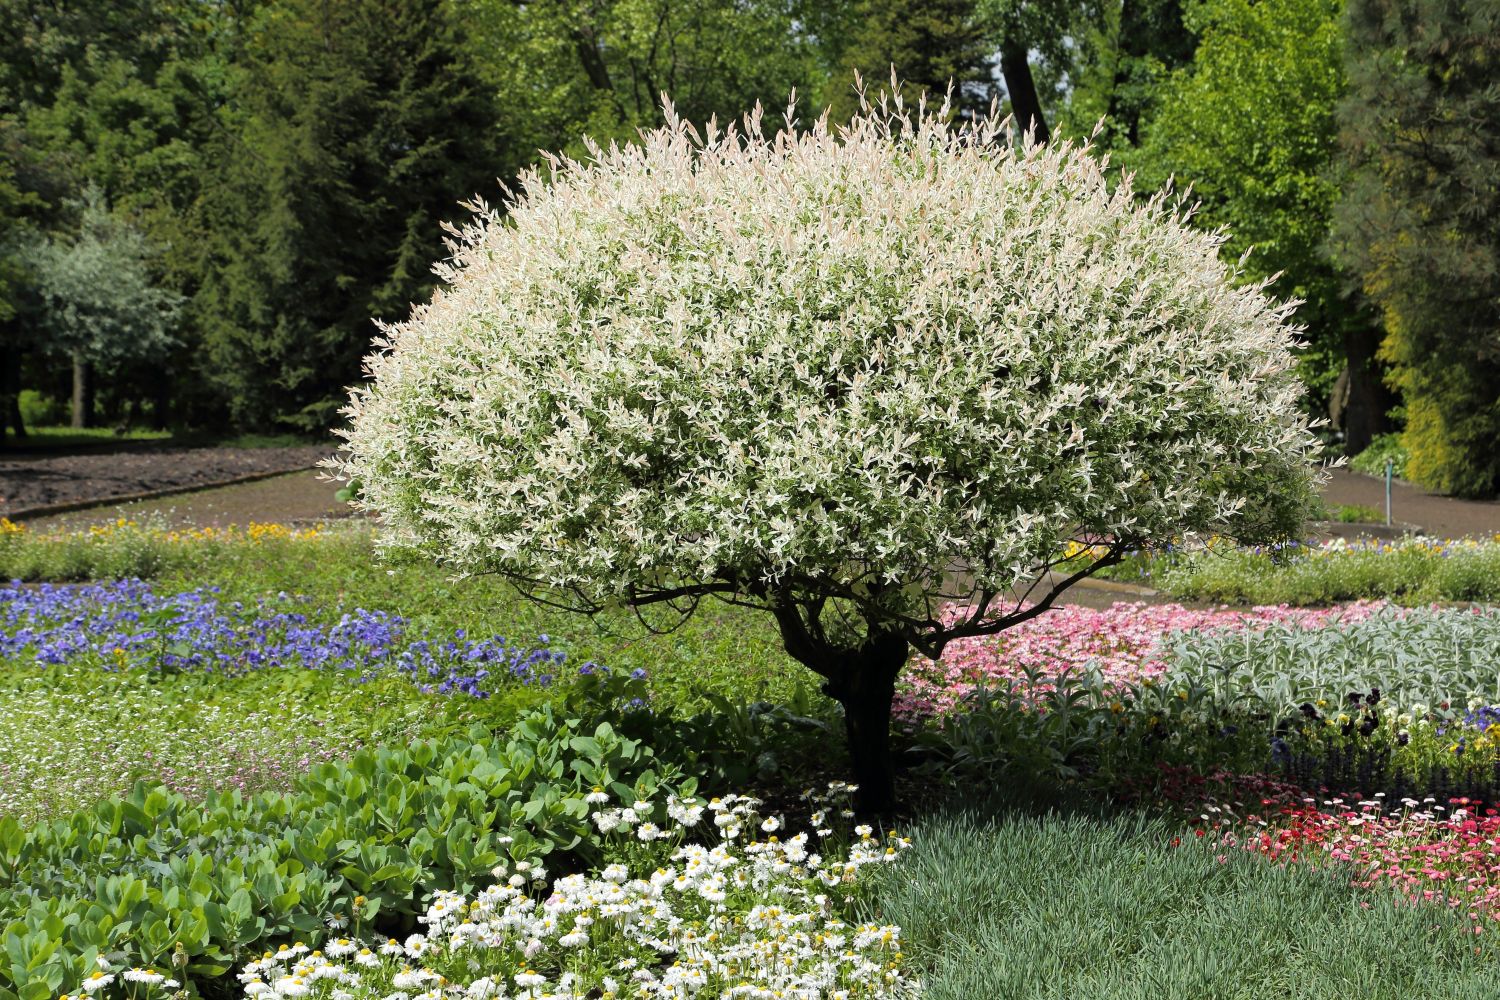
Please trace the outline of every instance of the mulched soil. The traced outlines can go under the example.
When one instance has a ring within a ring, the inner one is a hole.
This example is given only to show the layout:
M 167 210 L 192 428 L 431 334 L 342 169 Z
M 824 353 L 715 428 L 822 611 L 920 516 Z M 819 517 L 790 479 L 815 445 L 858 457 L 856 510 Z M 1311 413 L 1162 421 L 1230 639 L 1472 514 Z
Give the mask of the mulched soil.
M 213 527 L 243 526 L 258 522 L 308 526 L 353 516 L 353 510 L 335 495 L 342 484 L 323 479 L 318 471 L 300 471 L 253 481 L 125 504 L 94 507 L 26 521 L 29 526 L 39 531 L 76 530 L 121 518 L 177 526 Z
M 331 453 L 329 446 L 315 445 L 285 448 L 244 449 L 207 447 L 193 448 L 153 448 L 43 455 L 11 454 L 0 456 L 0 516 L 39 507 L 86 501 L 102 502 L 156 490 L 210 485 L 249 475 L 306 470 Z M 271 511 L 266 520 L 277 519 Z

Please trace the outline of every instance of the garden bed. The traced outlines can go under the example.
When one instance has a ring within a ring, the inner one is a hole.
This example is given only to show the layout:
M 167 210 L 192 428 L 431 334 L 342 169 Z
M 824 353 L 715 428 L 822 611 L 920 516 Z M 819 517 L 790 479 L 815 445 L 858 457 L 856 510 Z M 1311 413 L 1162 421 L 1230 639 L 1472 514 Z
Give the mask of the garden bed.
M 76 534 L 0 524 L 0 563 L 28 578 L 132 581 L 0 586 L 0 807 L 0 914 L 9 924 L 0 990 L 45 975 L 46 1000 L 94 983 L 94 998 L 162 998 L 171 975 L 211 998 L 309 984 L 308 997 L 412 995 L 430 972 L 458 983 L 505 985 L 499 995 L 600 996 L 620 960 L 637 963 L 628 981 L 665 997 L 668 977 L 720 976 L 716 962 L 791 958 L 787 982 L 863 985 L 862 998 L 1043 997 L 1065 988 L 1115 1000 L 1164 984 L 1160 996 L 1324 997 L 1341 984 L 1370 997 L 1495 995 L 1498 817 L 1468 795 L 1492 802 L 1500 739 L 1493 667 L 1500 636 L 1497 613 L 1362 603 L 1335 609 L 1200 609 L 1117 603 L 1134 588 L 1097 586 L 1110 607 L 1057 609 L 996 638 L 955 642 L 940 665 L 914 658 L 899 688 L 906 814 L 898 827 L 819 844 L 824 859 L 887 848 L 904 860 L 852 883 L 842 867 L 798 869 L 802 836 L 859 822 L 830 812 L 806 826 L 800 791 L 844 772 L 838 713 L 763 620 L 734 607 L 709 609 L 673 634 L 645 635 L 625 613 L 589 623 L 527 603 L 494 578 L 455 579 L 411 555 L 377 559 L 367 525 L 185 529 L 121 521 Z M 704 866 L 717 839 L 708 799 L 750 791 L 767 806 L 712 862 L 750 875 L 768 857 L 767 881 L 723 888 Z M 591 910 L 548 907 L 575 892 L 615 895 L 685 925 L 639 935 Z M 460 897 L 495 929 L 494 944 L 475 948 L 429 935 Z M 1354 785 L 1365 775 L 1404 779 L 1425 802 Z M 855 947 L 785 949 L 803 925 Z M 1363 561 L 1447 558 L 1385 547 L 1358 553 Z M 705 804 L 697 827 L 682 830 L 688 795 Z M 529 941 L 502 933 L 538 919 Z M 333 977 L 364 974 L 366 991 Z

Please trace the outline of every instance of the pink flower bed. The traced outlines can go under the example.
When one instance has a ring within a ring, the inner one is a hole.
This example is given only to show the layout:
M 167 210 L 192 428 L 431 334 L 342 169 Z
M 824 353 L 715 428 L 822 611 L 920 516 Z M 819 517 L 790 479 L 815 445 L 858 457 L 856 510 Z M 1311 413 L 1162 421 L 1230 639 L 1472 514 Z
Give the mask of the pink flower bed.
M 1309 629 L 1366 618 L 1385 605 L 1381 602 L 1362 602 L 1329 609 L 1305 609 L 1282 605 L 1237 609 L 1191 610 L 1175 604 L 1157 605 L 1119 602 L 1104 610 L 1067 606 L 1056 608 L 999 635 L 958 640 L 948 646 L 940 662 L 917 657 L 905 669 L 894 707 L 897 717 L 910 718 L 949 714 L 976 687 L 1003 687 L 1010 682 L 1024 682 L 1030 673 L 1038 678 L 1030 690 L 1040 693 L 1051 689 L 1049 681 L 1094 661 L 1110 681 L 1131 685 L 1162 674 L 1168 668 L 1158 653 L 1158 643 L 1167 634 L 1191 630 L 1243 629 L 1290 622 Z M 956 609 L 948 611 L 947 618 L 957 617 Z

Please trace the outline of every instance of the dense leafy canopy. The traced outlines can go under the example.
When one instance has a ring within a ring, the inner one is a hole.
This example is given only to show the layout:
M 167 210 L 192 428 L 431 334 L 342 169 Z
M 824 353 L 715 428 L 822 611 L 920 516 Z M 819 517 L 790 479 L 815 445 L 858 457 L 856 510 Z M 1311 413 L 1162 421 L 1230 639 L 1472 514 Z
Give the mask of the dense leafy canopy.
M 741 131 L 696 130 L 675 118 L 636 145 L 595 150 L 586 161 L 556 161 L 550 181 L 530 172 L 506 215 L 485 214 L 465 230 L 434 299 L 388 330 L 367 364 L 372 381 L 354 392 L 342 474 L 362 484 L 362 505 L 383 515 L 389 544 L 418 546 L 461 571 L 503 573 L 547 599 L 595 613 L 612 605 L 665 605 L 685 616 L 705 596 L 766 609 L 777 618 L 789 653 L 828 680 L 825 690 L 845 704 L 859 782 L 873 809 L 890 803 L 891 778 L 884 752 L 892 682 L 911 645 L 935 657 L 953 637 L 997 632 L 1044 610 L 1065 584 L 1030 609 L 1009 594 L 1061 560 L 1066 542 L 1107 545 L 1112 563 L 1129 547 L 1199 531 L 1269 541 L 1297 530 L 1306 511 L 1316 446 L 1296 408 L 1302 389 L 1292 373 L 1288 311 L 1217 259 L 1221 237 L 1189 228 L 1177 205 L 1160 197 L 1138 204 L 1127 183 L 1112 190 L 1093 156 L 1067 144 L 1013 148 L 1002 141 L 1007 123 L 984 118 L 951 130 L 947 109 L 907 114 L 895 105 L 856 117 L 846 130 L 782 131 L 767 139 L 754 115 Z

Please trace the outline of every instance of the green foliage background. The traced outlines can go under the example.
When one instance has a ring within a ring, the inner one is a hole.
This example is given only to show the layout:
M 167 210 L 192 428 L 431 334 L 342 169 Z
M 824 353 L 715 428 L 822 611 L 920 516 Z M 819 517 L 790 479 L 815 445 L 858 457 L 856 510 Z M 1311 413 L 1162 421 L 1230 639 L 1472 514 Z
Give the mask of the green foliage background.
M 1500 251 L 1497 238 L 1496 6 L 1450 0 L 780 0 L 541 0 L 244 0 L 207 5 L 186 0 L 12 0 L 0 10 L 0 414 L 18 425 L 20 390 L 67 398 L 70 359 L 43 349 L 53 322 L 44 245 L 72 245 L 83 231 L 86 190 L 142 241 L 141 274 L 148 286 L 182 302 L 149 380 L 81 353 L 102 375 L 92 419 L 243 431 L 321 433 L 331 425 L 380 321 L 397 319 L 434 289 L 430 263 L 444 254 L 441 224 L 464 218 L 470 198 L 498 204 L 520 171 L 550 151 L 586 155 L 584 136 L 623 143 L 661 120 L 664 94 L 688 120 L 733 122 L 759 101 L 775 126 L 792 93 L 802 122 L 830 107 L 835 122 L 853 113 L 855 71 L 876 94 L 895 68 L 909 97 L 954 86 L 957 115 L 975 114 L 995 101 L 1058 137 L 1090 141 L 1152 187 L 1171 179 L 1200 198 L 1199 224 L 1231 230 L 1227 254 L 1245 253 L 1247 281 L 1276 277 L 1275 292 L 1300 299 L 1312 417 L 1332 412 L 1350 454 L 1403 424 L 1413 480 L 1440 491 L 1486 496 L 1500 489 Z
M 1465 3 L 1458 0 L 1350 0 L 1349 19 L 1351 93 L 1340 109 L 1343 142 L 1353 171 L 1338 208 L 1336 236 L 1341 257 L 1362 278 L 1365 289 L 1382 311 L 1386 335 L 1381 349 L 1406 400 L 1406 477 L 1435 490 L 1471 496 L 1493 495 L 1500 486 L 1500 184 L 1496 181 L 1500 152 L 1500 10 L 1494 3 Z

